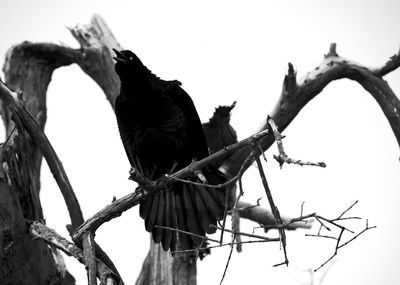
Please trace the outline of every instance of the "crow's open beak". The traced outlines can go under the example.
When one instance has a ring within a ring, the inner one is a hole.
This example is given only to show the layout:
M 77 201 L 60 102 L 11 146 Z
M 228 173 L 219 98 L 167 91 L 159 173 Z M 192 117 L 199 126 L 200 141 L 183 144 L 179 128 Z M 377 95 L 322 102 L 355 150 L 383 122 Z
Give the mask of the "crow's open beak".
M 113 50 L 116 55 L 117 56 L 112 58 L 118 62 L 122 62 L 123 63 L 127 62 L 127 58 L 119 51 L 113 48 Z

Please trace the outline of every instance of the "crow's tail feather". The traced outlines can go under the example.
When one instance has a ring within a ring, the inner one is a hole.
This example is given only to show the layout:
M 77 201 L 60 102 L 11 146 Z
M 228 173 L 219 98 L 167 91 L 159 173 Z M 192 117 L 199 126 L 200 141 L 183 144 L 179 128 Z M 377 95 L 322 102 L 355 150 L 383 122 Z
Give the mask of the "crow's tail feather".
M 222 173 L 215 169 L 208 167 L 203 170 L 203 174 L 207 181 L 205 185 L 201 186 L 182 182 L 176 182 L 170 188 L 162 190 L 146 198 L 140 205 L 140 215 L 145 221 L 146 230 L 152 233 L 153 239 L 156 243 L 161 243 L 164 249 L 173 251 L 178 250 L 184 250 L 198 248 L 204 245 L 204 239 L 198 236 L 204 236 L 215 232 L 216 228 L 210 225 L 216 226 L 218 220 L 222 220 L 224 216 L 225 203 L 227 192 L 225 188 L 206 187 L 206 184 L 217 185 L 224 183 L 226 179 Z M 193 177 L 187 180 L 201 184 L 201 179 Z M 172 230 L 173 229 L 193 233 L 192 235 Z M 179 239 L 179 248 L 177 245 Z

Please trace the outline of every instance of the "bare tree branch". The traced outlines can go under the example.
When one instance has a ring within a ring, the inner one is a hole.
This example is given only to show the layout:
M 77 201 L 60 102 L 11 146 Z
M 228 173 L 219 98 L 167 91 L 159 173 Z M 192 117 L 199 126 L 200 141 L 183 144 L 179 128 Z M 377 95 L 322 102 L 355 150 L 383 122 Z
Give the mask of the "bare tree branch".
M 277 206 L 275 204 L 265 175 L 261 161 L 257 154 L 255 154 L 255 160 L 256 160 L 261 179 L 272 211 L 276 225 L 278 225 L 282 224 L 282 220 Z M 278 228 L 279 233 L 284 254 L 284 264 L 288 265 L 289 261 L 287 256 L 286 245 L 286 237 L 285 230 L 282 228 Z
M 88 285 L 97 285 L 96 272 L 97 274 L 97 267 L 95 255 L 94 237 L 93 233 L 89 232 L 85 232 L 82 237 L 83 255 L 84 259 L 88 277 Z
M 78 201 L 67 176 L 61 162 L 58 157 L 47 138 L 36 121 L 26 109 L 23 102 L 18 99 L 18 94 L 7 87 L 4 83 L 0 81 L 0 98 L 5 105 L 12 111 L 13 115 L 18 117 L 26 130 L 36 143 L 47 162 L 60 189 L 66 203 L 70 216 L 73 228 L 78 227 L 84 221 L 81 209 Z
M 242 201 L 239 201 L 237 210 L 242 218 L 248 219 L 260 224 L 265 228 L 270 229 L 276 228 L 276 224 L 272 212 L 258 205 L 253 205 L 250 203 Z M 283 224 L 285 225 L 285 229 L 289 230 L 293 230 L 298 228 L 309 229 L 311 228 L 312 224 L 311 222 L 304 222 L 303 220 L 299 220 L 291 222 L 293 220 L 290 218 L 285 216 L 281 216 Z
M 326 167 L 326 164 L 323 162 L 313 163 L 315 162 L 305 162 L 303 161 L 290 158 L 285 152 L 284 149 L 282 139 L 283 138 L 280 133 L 274 121 L 270 118 L 268 118 L 267 121 L 269 125 L 270 125 L 272 130 L 278 147 L 279 155 L 274 155 L 275 160 L 277 160 L 280 166 L 281 169 L 284 163 L 291 164 L 296 164 L 302 166 L 306 165 L 313 166 Z
M 212 246 L 198 248 L 194 249 L 182 250 L 177 250 L 172 253 L 184 253 L 197 252 L 200 250 L 212 249 L 217 248 L 236 245 L 239 243 L 237 242 L 231 242 L 229 243 L 225 243 L 221 245 L 220 244 Z M 272 241 L 272 240 L 268 240 L 260 239 L 257 240 L 250 240 L 239 242 L 242 244 L 263 243 Z M 277 238 L 273 241 L 279 241 L 279 238 Z
M 84 258 L 83 251 L 74 244 L 69 241 L 58 234 L 53 230 L 49 228 L 43 224 L 36 221 L 31 224 L 30 228 L 30 232 L 33 237 L 42 239 L 53 246 L 59 249 L 68 255 L 75 257 L 77 260 L 83 264 L 85 263 Z M 120 278 L 110 269 L 101 261 L 98 258 L 96 261 L 97 272 L 97 276 L 102 282 L 102 284 L 119 284 Z
M 350 206 L 345 210 L 336 218 L 331 219 L 320 216 L 315 213 L 300 217 L 297 219 L 302 219 L 304 220 L 312 217 L 316 219 L 321 225 L 321 226 L 317 234 L 306 234 L 306 236 L 323 238 L 336 240 L 336 244 L 335 246 L 334 253 L 317 268 L 313 271 L 317 271 L 323 267 L 337 255 L 339 249 L 345 246 L 367 231 L 371 229 L 376 228 L 376 226 L 369 226 L 367 219 L 365 228 L 359 233 L 355 234 L 355 232 L 340 224 L 338 222 L 351 219 L 356 220 L 361 219 L 357 217 L 342 217 L 347 213 L 359 202 L 357 201 Z M 323 223 L 325 222 L 332 225 L 340 230 L 338 236 L 321 234 L 321 229 L 323 228 L 331 233 L 333 231 Z M 341 243 L 343 239 L 343 235 L 347 232 L 353 235 L 350 239 L 345 242 Z
M 338 56 L 336 52 L 336 45 L 332 44 L 330 48 L 330 52 L 326 55 L 321 64 L 297 82 L 296 73 L 291 63 L 289 63 L 288 73 L 284 79 L 282 92 L 274 109 L 271 111 L 270 116 L 278 127 L 282 133 L 307 103 L 320 93 L 328 84 L 335 80 L 346 78 L 356 81 L 368 91 L 375 99 L 384 113 L 400 146 L 400 101 L 388 84 L 382 77 L 388 73 L 398 68 L 400 64 L 400 53 L 394 56 L 382 67 L 374 69 L 369 69 L 361 65 Z M 250 154 L 251 150 L 243 147 L 232 155 L 223 163 L 222 167 L 228 175 L 233 177 L 241 166 L 241 162 Z M 272 131 L 260 143 L 264 151 L 270 147 L 275 140 Z M 267 119 L 258 131 L 268 129 L 268 124 Z

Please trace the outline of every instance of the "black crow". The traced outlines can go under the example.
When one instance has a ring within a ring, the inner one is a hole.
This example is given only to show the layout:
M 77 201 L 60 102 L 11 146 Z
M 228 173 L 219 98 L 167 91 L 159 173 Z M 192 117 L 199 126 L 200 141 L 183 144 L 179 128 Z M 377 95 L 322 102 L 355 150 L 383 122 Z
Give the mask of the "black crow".
M 231 110 L 236 106 L 236 100 L 229 106 L 220 106 L 216 108 L 214 114 L 209 120 L 209 122 L 203 124 L 203 128 L 205 135 L 210 154 L 214 153 L 228 146 L 237 142 L 237 137 L 236 132 L 230 124 L 230 116 Z M 218 168 L 226 158 L 223 156 L 213 162 L 213 165 Z
M 180 87 L 181 83 L 177 81 L 166 81 L 159 78 L 150 71 L 133 52 L 126 50 L 118 51 L 114 49 L 116 62 L 115 69 L 121 80 L 121 89 L 115 103 L 115 111 L 121 138 L 131 165 L 146 177 L 152 180 L 156 180 L 166 174 L 174 172 L 188 165 L 194 160 L 200 160 L 208 155 L 208 148 L 200 120 L 194 105 L 188 94 Z M 145 229 L 152 233 L 153 238 L 156 243 L 161 242 L 164 249 L 174 251 L 179 240 L 179 249 L 191 249 L 200 247 L 205 244 L 203 238 L 157 227 L 159 226 L 177 229 L 203 236 L 207 233 L 215 233 L 215 227 L 209 227 L 224 217 L 226 190 L 180 182 L 176 182 L 162 191 L 152 194 L 140 203 L 140 215 L 145 221 Z M 210 166 L 202 169 L 200 174 L 185 178 L 193 182 L 217 185 L 226 181 L 225 175 Z

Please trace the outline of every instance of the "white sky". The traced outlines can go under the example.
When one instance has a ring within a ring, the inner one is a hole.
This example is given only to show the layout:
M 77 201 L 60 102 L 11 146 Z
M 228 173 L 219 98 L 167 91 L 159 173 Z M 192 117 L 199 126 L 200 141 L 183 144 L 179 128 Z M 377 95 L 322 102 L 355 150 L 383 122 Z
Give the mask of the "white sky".
M 9 46 L 26 40 L 33 41 L 60 42 L 77 47 L 76 43 L 65 27 L 88 22 L 94 12 L 104 17 L 122 46 L 133 50 L 153 72 L 165 79 L 179 79 L 196 104 L 202 121 L 208 120 L 215 106 L 239 101 L 231 117 L 240 139 L 250 135 L 273 108 L 281 89 L 288 61 L 293 63 L 300 77 L 320 63 L 331 42 L 338 43 L 337 53 L 367 66 L 381 66 L 400 47 L 400 2 L 396 1 L 224 1 L 32 1 L 0 0 L 0 54 L 4 55 Z M 360 202 L 351 214 L 366 218 L 378 229 L 371 230 L 340 251 L 322 284 L 398 284 L 400 258 L 398 206 L 400 202 L 399 148 L 388 123 L 373 98 L 354 82 L 343 80 L 331 84 L 299 114 L 286 131 L 285 147 L 288 154 L 295 158 L 314 161 L 326 161 L 326 169 L 286 166 L 281 170 L 272 158 L 276 146 L 266 153 L 269 163 L 265 165 L 270 186 L 281 213 L 294 216 L 299 215 L 301 202 L 305 201 L 305 210 L 333 218 L 356 200 Z M 48 91 L 48 120 L 46 132 L 64 165 L 87 219 L 111 201 L 113 196 L 120 197 L 135 189 L 133 183 L 127 180 L 129 167 L 119 136 L 114 115 L 99 87 L 75 65 L 56 70 Z M 283 261 L 282 252 L 277 244 L 261 245 L 245 245 L 243 254 L 233 254 L 224 284 L 310 284 L 308 269 L 317 267 L 334 251 L 335 241 L 304 237 L 305 231 L 288 234 L 289 268 L 273 268 L 272 265 Z M 149 246 L 149 238 L 135 208 L 101 227 L 95 238 L 113 259 L 127 284 L 134 284 Z M 70 220 L 57 186 L 44 162 L 41 195 L 47 224 L 64 236 L 68 236 L 65 226 Z M 214 249 L 211 256 L 198 263 L 198 284 L 219 284 L 228 256 L 229 249 Z M 246 175 L 244 200 L 252 202 L 265 194 L 254 167 Z M 70 258 L 66 258 L 67 266 L 81 285 L 86 283 L 85 268 Z M 385 78 L 396 93 L 400 94 L 400 72 L 396 71 Z M 243 223 L 243 231 L 252 231 L 253 223 Z M 365 224 L 361 222 L 348 226 L 359 231 Z M 316 282 L 322 274 L 315 273 Z

